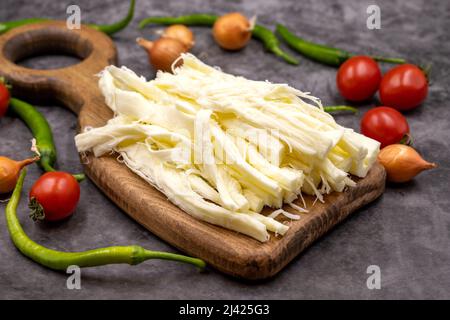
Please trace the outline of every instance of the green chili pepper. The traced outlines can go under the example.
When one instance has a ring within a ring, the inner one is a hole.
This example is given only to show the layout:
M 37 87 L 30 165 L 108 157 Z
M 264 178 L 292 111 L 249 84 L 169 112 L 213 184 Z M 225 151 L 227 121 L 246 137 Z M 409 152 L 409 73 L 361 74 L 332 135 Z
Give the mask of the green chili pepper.
M 307 41 L 295 35 L 284 26 L 277 23 L 276 30 L 281 37 L 290 47 L 306 57 L 318 62 L 328 65 L 338 67 L 344 62 L 355 54 L 336 48 L 326 46 Z M 401 58 L 391 58 L 376 56 L 370 56 L 377 61 L 398 64 L 406 63 L 406 60 Z
M 54 166 L 56 159 L 56 149 L 54 144 L 52 131 L 45 117 L 33 106 L 25 102 L 15 98 L 11 98 L 8 110 L 22 119 L 27 126 L 28 126 L 36 140 L 36 146 L 40 156 L 38 164 L 44 171 L 48 172 L 55 171 Z M 82 181 L 84 178 L 84 174 L 75 174 L 74 176 L 78 181 Z
M 339 106 L 326 106 L 324 107 L 324 111 L 329 113 L 333 112 L 342 111 L 348 111 L 356 114 L 357 112 L 358 114 L 358 109 L 353 107 L 341 105 L 337 105 Z
M 111 35 L 118 32 L 127 27 L 133 18 L 135 5 L 135 0 L 131 0 L 129 10 L 127 14 L 124 18 L 119 21 L 112 24 L 105 25 L 93 24 L 86 24 L 90 27 L 97 30 L 105 33 L 106 34 Z M 4 22 L 0 22 L 0 34 L 1 34 L 19 26 L 45 21 L 50 21 L 50 19 L 44 18 L 26 18 L 28 19 L 23 19 L 12 21 Z
M 46 267 L 56 270 L 66 270 L 69 266 L 74 265 L 81 267 L 91 267 L 109 264 L 128 263 L 126 264 L 135 265 L 150 259 L 158 259 L 171 260 L 191 264 L 203 270 L 206 265 L 204 261 L 199 259 L 181 255 L 163 252 L 151 251 L 136 245 L 130 246 L 117 246 L 102 248 L 81 252 L 63 252 L 49 249 L 38 244 L 30 239 L 25 233 L 21 226 L 16 213 L 23 186 L 26 170 L 22 170 L 21 174 L 11 197 L 6 207 L 5 213 L 6 217 L 8 231 L 13 242 L 20 252 L 34 261 Z
M 191 26 L 213 26 L 218 17 L 217 15 L 201 14 L 194 14 L 190 15 L 186 15 L 174 17 L 150 17 L 140 20 L 139 27 L 142 28 L 149 24 L 157 24 L 166 25 L 181 24 Z M 290 64 L 297 65 L 298 61 L 280 48 L 278 40 L 273 32 L 267 28 L 258 24 L 256 24 L 253 29 L 252 34 L 253 38 L 257 39 L 263 43 L 267 51 L 268 51 L 283 59 Z

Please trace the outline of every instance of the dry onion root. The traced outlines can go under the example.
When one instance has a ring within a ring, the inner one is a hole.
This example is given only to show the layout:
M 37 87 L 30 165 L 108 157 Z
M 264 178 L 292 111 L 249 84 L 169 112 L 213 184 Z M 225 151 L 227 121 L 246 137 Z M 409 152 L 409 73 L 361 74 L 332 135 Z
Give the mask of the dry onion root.
M 224 15 L 217 19 L 213 27 L 213 36 L 215 40 L 223 49 L 230 50 L 239 50 L 246 46 L 251 37 L 254 23 L 253 23 L 240 13 L 235 12 Z
M 378 156 L 378 159 L 385 168 L 387 172 L 387 177 L 388 181 L 399 183 L 406 182 L 411 180 L 422 171 L 438 167 L 435 163 L 430 163 L 424 160 L 412 147 L 400 144 L 394 144 L 386 147 L 381 150 Z
M 149 57 L 149 61 L 156 70 L 160 70 L 168 72 L 172 72 L 172 64 L 179 58 L 181 54 L 187 52 L 185 45 L 179 41 L 172 38 L 164 37 L 152 42 L 142 38 L 137 38 L 136 40 L 137 44 L 144 48 L 147 52 Z M 179 67 L 182 63 L 181 58 L 173 67 Z
M 184 25 L 179 24 L 175 24 L 170 26 L 163 31 L 162 37 L 175 39 L 181 42 L 185 47 L 187 51 L 191 49 L 195 43 L 194 39 L 194 35 L 192 31 L 187 27 Z

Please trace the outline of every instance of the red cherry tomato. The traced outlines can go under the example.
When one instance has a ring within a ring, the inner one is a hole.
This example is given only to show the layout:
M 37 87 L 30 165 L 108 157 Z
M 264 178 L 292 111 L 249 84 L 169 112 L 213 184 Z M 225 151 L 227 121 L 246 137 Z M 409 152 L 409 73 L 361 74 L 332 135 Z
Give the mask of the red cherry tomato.
M 389 107 L 381 106 L 382 107 L 377 107 L 370 110 L 364 115 L 361 121 L 361 133 L 380 142 L 382 148 L 388 145 L 399 143 L 405 135 L 409 133 L 409 126 L 407 120 L 401 113 L 394 109 Z
M 74 211 L 79 200 L 80 194 L 80 188 L 78 183 L 73 176 L 65 172 L 59 172 L 48 172 L 44 174 L 36 181 L 32 187 L 29 195 L 30 201 L 30 207 L 33 207 L 35 218 L 42 219 L 41 212 L 37 212 L 37 210 L 43 211 L 44 216 L 44 220 L 51 221 L 56 221 L 64 219 L 71 215 Z
M 358 102 L 368 100 L 375 94 L 379 87 L 381 79 L 381 71 L 376 61 L 369 57 L 365 56 L 354 56 L 343 63 L 338 70 L 336 80 L 338 89 L 341 95 L 348 100 Z
M 428 83 L 425 75 L 421 69 L 414 65 L 408 64 L 403 64 L 393 68 L 386 73 L 383 78 L 380 85 L 380 98 L 383 104 L 390 106 L 398 110 L 403 111 L 409 110 L 414 108 L 421 104 L 426 98 L 428 91 Z
M 8 108 L 10 97 L 9 91 L 2 81 L 0 81 L 0 118 L 4 116 Z

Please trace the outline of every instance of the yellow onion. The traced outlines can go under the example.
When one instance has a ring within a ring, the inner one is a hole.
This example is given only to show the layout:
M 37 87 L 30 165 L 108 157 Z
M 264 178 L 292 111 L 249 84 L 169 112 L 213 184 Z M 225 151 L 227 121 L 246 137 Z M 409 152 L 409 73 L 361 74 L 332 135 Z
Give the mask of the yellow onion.
M 246 46 L 251 37 L 252 33 L 252 25 L 250 21 L 244 16 L 240 13 L 234 12 L 222 16 L 215 21 L 213 28 L 213 36 L 215 40 L 219 45 L 221 47 L 228 50 L 237 50 L 241 49 Z
M 385 167 L 388 181 L 399 183 L 406 182 L 411 180 L 422 171 L 438 167 L 435 163 L 430 163 L 426 161 L 410 146 L 399 144 L 392 144 L 382 149 L 379 154 L 378 157 L 379 162 Z
M 0 156 L 0 194 L 11 192 L 14 188 L 16 184 L 19 177 L 20 172 L 22 168 L 40 159 L 36 157 L 20 161 L 16 161 L 9 158 Z
M 147 51 L 149 57 L 149 61 L 156 70 L 160 70 L 168 72 L 172 71 L 171 67 L 175 60 L 180 57 L 181 54 L 187 51 L 184 45 L 179 41 L 175 39 L 164 37 L 152 42 L 142 38 L 137 38 L 136 42 Z M 174 67 L 178 67 L 183 63 L 180 59 Z
M 185 46 L 186 50 L 190 50 L 194 44 L 194 35 L 192 31 L 187 27 L 185 25 L 177 24 L 176 25 L 172 25 L 165 29 L 162 35 L 164 37 L 175 39 L 181 42 Z

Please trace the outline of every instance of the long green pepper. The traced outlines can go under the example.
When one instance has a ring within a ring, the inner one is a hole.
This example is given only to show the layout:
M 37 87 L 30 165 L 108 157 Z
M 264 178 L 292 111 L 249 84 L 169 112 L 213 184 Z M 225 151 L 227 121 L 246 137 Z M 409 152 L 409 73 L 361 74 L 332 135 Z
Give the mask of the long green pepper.
M 41 158 L 37 163 L 44 171 L 48 172 L 55 171 L 54 166 L 56 162 L 56 150 L 51 129 L 45 117 L 33 106 L 25 102 L 15 98 L 11 98 L 8 111 L 19 117 L 27 126 L 31 131 L 36 141 L 36 146 Z M 79 181 L 84 180 L 84 174 L 75 174 L 74 177 Z
M 217 15 L 201 14 L 193 14 L 189 15 L 185 15 L 174 17 L 163 16 L 161 17 L 150 17 L 140 20 L 139 27 L 142 28 L 149 24 L 157 24 L 164 25 L 181 24 L 191 26 L 213 26 L 218 17 Z M 278 39 L 272 31 L 262 25 L 256 24 L 252 31 L 252 37 L 262 42 L 266 50 L 274 54 L 289 63 L 294 65 L 298 65 L 298 60 L 291 56 L 280 48 Z
M 129 9 L 127 15 L 122 19 L 114 23 L 110 24 L 103 25 L 97 24 L 86 24 L 90 27 L 99 31 L 103 32 L 108 35 L 111 35 L 120 31 L 127 27 L 133 18 L 135 5 L 135 0 L 131 0 Z M 4 33 L 10 30 L 20 26 L 40 22 L 47 21 L 51 21 L 51 19 L 43 18 L 28 18 L 12 21 L 4 22 L 0 22 L 0 34 Z
M 12 195 L 6 207 L 5 211 L 7 226 L 11 238 L 14 244 L 21 253 L 36 262 L 51 269 L 58 270 L 66 270 L 69 266 L 74 265 L 81 267 L 91 267 L 112 264 L 127 263 L 125 264 L 135 265 L 150 259 L 160 259 L 176 261 L 191 264 L 201 269 L 205 268 L 206 264 L 203 260 L 182 255 L 148 250 L 136 245 L 130 246 L 115 246 L 95 249 L 82 252 L 63 252 L 50 249 L 38 244 L 30 239 L 23 230 L 17 217 L 17 209 L 20 199 L 24 181 L 26 174 L 25 168 L 21 173 Z
M 291 32 L 284 26 L 280 24 L 277 24 L 276 29 L 277 34 L 287 43 L 287 45 L 301 54 L 310 59 L 324 64 L 336 67 L 340 66 L 344 61 L 356 55 L 341 49 L 326 46 L 307 41 L 297 36 Z M 370 56 L 377 61 L 398 64 L 406 63 L 406 60 L 401 58 L 392 58 L 376 56 Z

